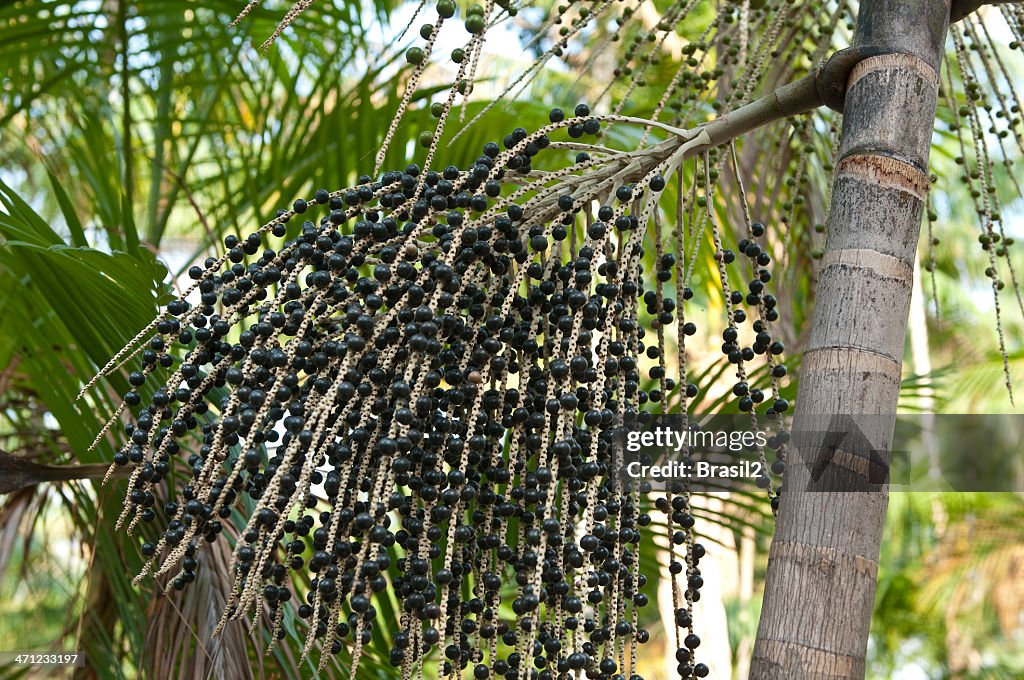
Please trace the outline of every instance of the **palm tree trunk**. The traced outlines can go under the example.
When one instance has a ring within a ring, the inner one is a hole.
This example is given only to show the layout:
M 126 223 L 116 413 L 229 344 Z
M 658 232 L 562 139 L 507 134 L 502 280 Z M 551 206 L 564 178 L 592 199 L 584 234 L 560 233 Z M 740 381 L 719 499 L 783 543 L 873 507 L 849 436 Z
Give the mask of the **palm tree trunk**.
M 928 182 L 928 160 L 937 100 L 938 75 L 949 18 L 949 0 L 862 0 L 854 45 L 876 47 L 891 53 L 867 58 L 854 69 L 848 81 L 839 158 L 834 175 L 827 243 L 818 284 L 811 334 L 802 363 L 795 432 L 817 429 L 833 415 L 875 415 L 864 434 L 875 449 L 888 450 L 891 444 L 919 231 Z M 777 526 L 770 552 L 764 599 L 750 677 L 756 679 L 863 678 L 880 548 L 887 505 L 887 488 L 852 493 L 836 482 L 843 474 L 812 478 L 808 463 L 822 451 L 797 445 L 790 451 Z M 861 476 L 871 469 L 860 451 L 831 451 L 839 472 Z

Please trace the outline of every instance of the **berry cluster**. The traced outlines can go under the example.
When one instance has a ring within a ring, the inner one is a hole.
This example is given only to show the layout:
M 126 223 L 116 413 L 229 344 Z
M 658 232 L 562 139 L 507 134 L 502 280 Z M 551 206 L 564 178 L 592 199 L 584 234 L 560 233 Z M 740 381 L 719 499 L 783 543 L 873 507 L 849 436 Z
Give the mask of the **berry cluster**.
M 469 169 L 424 170 L 413 164 L 333 193 L 321 189 L 252 235 L 225 238 L 226 253 L 189 270 L 194 286 L 145 331 L 114 362 L 142 355 L 124 403 L 138 412 L 114 464 L 133 468 L 122 523 L 167 522 L 160 538 L 142 545 L 147 573 L 168 578 L 168 588 L 184 589 L 195 577 L 201 544 L 218 540 L 235 510 L 252 503 L 234 550 L 235 586 L 220 626 L 263 606 L 274 615 L 280 640 L 283 607 L 292 605 L 310 625 L 306 645 L 339 654 L 349 639 L 355 664 L 375 625 L 374 594 L 392 588 L 403 613 L 388 656 L 405 678 L 435 648 L 444 660 L 443 673 L 549 678 L 582 669 L 592 678 L 635 677 L 635 646 L 650 638 L 637 624 L 638 610 L 649 602 L 638 561 L 641 537 L 652 521 L 644 491 L 617 475 L 622 453 L 615 445 L 616 428 L 645 402 L 663 403 L 682 383 L 666 377 L 663 329 L 675 322 L 676 303 L 662 295 L 662 285 L 681 273 L 681 255 L 658 251 L 653 278 L 644 274 L 644 240 L 678 153 L 623 164 L 606 148 L 550 139 L 563 128 L 572 141 L 599 132 L 601 120 L 580 104 L 571 119 L 553 109 L 549 125 L 530 135 L 519 127 L 498 144 L 489 142 Z M 689 631 L 679 652 L 681 677 L 706 677 L 708 667 L 695 661 L 690 602 L 699 598 L 701 544 L 695 543 L 687 489 L 676 483 L 654 505 L 668 516 L 674 549 L 671 570 L 687 579 L 676 620 Z M 575 164 L 531 183 L 533 158 L 548 148 L 579 150 Z M 647 347 L 637 313 L 641 299 L 657 317 L 659 341 Z M 773 313 L 761 271 L 745 301 Z M 187 457 L 189 478 L 167 498 L 174 461 Z M 649 372 L 660 388 L 644 391 L 640 364 L 643 355 L 660 360 Z M 752 353 L 779 353 L 759 332 Z M 747 355 L 727 329 L 730 359 Z M 307 572 L 309 587 L 297 592 L 295 572 Z M 759 262 L 753 241 L 740 249 Z M 176 342 L 185 358 L 177 364 L 170 347 Z M 760 392 L 737 394 L 753 406 Z M 267 246 L 270 237 L 286 239 L 278 250 Z

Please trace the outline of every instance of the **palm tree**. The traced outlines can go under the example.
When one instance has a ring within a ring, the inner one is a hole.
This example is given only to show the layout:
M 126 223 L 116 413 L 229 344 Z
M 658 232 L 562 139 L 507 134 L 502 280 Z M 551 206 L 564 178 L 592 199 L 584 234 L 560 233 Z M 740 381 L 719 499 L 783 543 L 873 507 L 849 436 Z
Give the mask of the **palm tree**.
M 87 448 L 129 385 L 120 373 L 83 403 L 73 401 L 79 387 L 173 295 L 156 251 L 168 257 L 179 234 L 205 233 L 194 255 L 200 257 L 246 224 L 270 222 L 276 207 L 321 186 L 351 186 L 372 161 L 407 91 L 397 73 L 419 77 L 420 68 L 401 67 L 401 51 L 363 28 L 366 10 L 339 3 L 314 6 L 294 15 L 265 58 L 254 47 L 274 32 L 281 13 L 254 7 L 235 29 L 225 28 L 237 8 L 206 3 L 109 3 L 99 7 L 70 1 L 63 11 L 27 2 L 2 9 L 14 29 L 1 39 L 0 58 L 23 88 L 4 95 L 2 125 L 18 134 L 0 136 L 18 190 L 3 186 L 1 273 L 11 289 L 27 281 L 23 293 L 4 302 L 15 332 L 4 338 L 3 395 L 15 465 L 109 462 L 119 443 L 111 436 L 90 453 Z M 564 101 L 574 89 L 647 120 L 671 111 L 673 126 L 694 125 L 723 106 L 736 107 L 813 71 L 816 61 L 846 41 L 842 19 L 827 25 L 805 7 L 760 9 L 745 3 L 716 14 L 687 4 L 662 7 L 661 23 L 638 11 L 613 22 L 595 4 L 591 45 L 578 53 L 561 49 L 559 23 L 536 26 L 541 61 L 558 58 L 577 68 L 596 66 L 610 53 L 622 59 L 604 83 L 540 72 L 530 99 L 502 111 L 481 100 L 466 104 L 466 122 L 488 109 L 444 155 L 445 163 L 466 167 L 487 139 L 499 139 L 516 124 L 539 129 L 546 111 L 545 92 Z M 66 624 L 100 677 L 177 669 L 182 676 L 262 674 L 259 660 L 273 622 L 251 634 L 239 626 L 212 640 L 222 596 L 230 591 L 230 552 L 219 546 L 204 566 L 203 581 L 179 596 L 150 598 L 129 585 L 143 561 L 113 525 L 125 490 L 75 481 L 49 492 L 30 484 L 7 499 L 4 516 L 24 520 L 5 524 L 7 546 L 17 532 L 29 536 L 44 503 L 57 503 L 87 547 L 89 582 L 80 616 Z M 820 254 L 813 225 L 825 222 L 825 177 L 833 169 L 829 129 L 799 118 L 774 122 L 763 137 L 745 139 L 722 175 L 750 178 L 761 165 L 777 161 L 780 172 L 753 185 L 748 207 L 779 225 L 763 242 L 784 265 L 775 277 L 787 313 L 774 333 L 796 347 L 839 347 L 825 334 L 807 332 L 810 305 L 795 301 L 820 278 L 817 311 L 839 308 L 823 291 L 855 290 L 866 283 L 827 283 L 841 271 L 842 221 L 835 208 L 860 189 L 836 180 L 829 242 Z M 686 312 L 704 327 L 735 321 L 725 282 L 748 276 L 737 262 L 719 270 L 713 253 L 745 235 L 727 228 L 705 237 L 714 247 L 691 250 L 709 269 L 696 272 L 692 284 L 709 313 Z M 852 657 L 863 657 L 874 580 L 855 570 L 837 570 L 836 579 L 861 593 L 856 624 L 810 626 Z M 892 299 L 884 329 L 890 363 L 877 376 L 895 405 L 906 305 Z M 852 394 L 814 362 L 802 374 L 801 402 L 825 404 Z M 287 615 L 288 642 L 274 651 L 275 666 L 290 674 L 303 675 L 300 621 Z M 722 407 L 731 365 L 707 359 L 699 404 Z M 737 527 L 767 513 L 754 494 L 740 495 L 724 511 L 701 518 Z M 857 554 L 877 554 L 885 504 L 868 518 L 854 499 L 836 521 L 874 528 Z M 744 202 L 736 185 L 723 181 L 708 197 L 718 215 L 744 225 Z M 766 606 L 762 638 L 801 644 L 784 607 Z M 443 89 L 412 95 L 401 137 L 431 126 L 429 99 Z M 810 525 L 783 502 L 778 536 L 802 541 Z M 28 468 L 26 480 L 95 478 L 95 469 Z M 786 570 L 769 579 L 769 602 L 800 601 L 788 588 L 801 580 Z M 903 259 L 912 263 L 922 203 L 907 207 Z M 643 146 L 651 132 L 615 125 L 606 139 L 623 146 Z M 386 655 L 363 652 L 360 674 L 389 676 Z M 855 44 L 906 51 L 906 43 L 889 44 L 860 23 Z M 919 72 L 892 57 L 872 56 L 897 78 L 920 78 Z M 762 371 L 756 384 L 792 401 L 795 383 L 781 386 Z M 703 354 L 666 335 L 666 358 Z M 682 219 L 671 187 L 662 206 L 666 225 Z M 643 391 L 662 391 L 677 409 L 683 394 L 652 378 Z M 383 167 L 403 167 L 408 149 L 393 142 Z M 898 118 L 912 130 L 931 129 L 926 101 L 917 120 Z M 937 73 L 943 42 L 935 35 L 926 59 Z M 377 597 L 374 606 L 398 620 L 394 598 Z M 375 627 L 376 649 L 385 649 L 396 631 Z M 887 222 L 879 240 L 857 246 L 884 250 L 892 235 Z M 845 130 L 845 149 L 853 135 L 881 134 L 882 127 Z M 853 16 L 851 7 L 842 2 L 827 9 L 837 19 Z M 927 168 L 927 140 L 918 135 L 918 166 Z M 682 187 L 698 187 L 699 174 L 685 166 Z M 758 663 L 779 663 L 762 641 Z M 866 85 L 850 96 L 886 99 Z M 659 58 L 665 48 L 678 53 L 681 63 Z M 366 73 L 359 72 L 377 54 L 387 55 Z M 893 410 L 872 397 L 869 410 Z M 388 5 L 372 8 L 385 25 Z M 587 24 L 569 16 L 570 33 Z M 956 77 L 966 80 L 970 68 L 960 63 Z M 653 267 L 658 248 L 651 248 L 645 260 Z M 836 128 L 837 118 L 827 113 L 820 119 Z M 716 353 L 713 333 L 702 343 Z M 642 551 L 641 564 L 657 564 Z
M 846 85 L 843 131 L 833 183 L 828 235 L 819 282 L 811 337 L 803 353 L 800 402 L 815 405 L 799 414 L 794 427 L 826 432 L 836 414 L 887 416 L 865 429 L 872 446 L 866 450 L 835 450 L 834 468 L 813 480 L 811 466 L 823 443 L 811 441 L 796 447 L 788 463 L 787 485 L 772 548 L 751 678 L 776 678 L 780 671 L 800 677 L 862 677 L 886 510 L 887 487 L 855 494 L 859 480 L 877 476 L 870 450 L 889 451 L 894 424 L 917 245 L 927 191 L 931 131 L 936 112 L 940 69 L 948 20 L 947 4 L 922 2 L 908 8 L 883 1 L 861 3 L 853 48 L 877 52 L 857 64 Z

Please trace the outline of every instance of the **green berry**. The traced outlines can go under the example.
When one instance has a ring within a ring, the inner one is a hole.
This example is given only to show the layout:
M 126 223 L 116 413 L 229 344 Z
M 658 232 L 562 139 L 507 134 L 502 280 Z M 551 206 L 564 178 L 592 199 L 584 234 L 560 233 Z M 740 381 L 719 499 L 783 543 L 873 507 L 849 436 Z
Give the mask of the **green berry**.
M 452 0 L 439 0 L 436 6 L 436 10 L 441 17 L 446 19 L 454 16 L 456 7 Z
M 465 26 L 467 31 L 473 34 L 479 34 L 483 33 L 486 27 L 486 22 L 481 14 L 472 14 L 465 20 Z
M 424 52 L 420 47 L 411 47 L 406 53 L 406 59 L 409 64 L 420 65 L 423 63 L 425 57 Z
M 424 131 L 419 134 L 418 139 L 418 143 L 425 148 L 429 148 L 433 141 L 434 136 L 432 132 L 428 131 Z

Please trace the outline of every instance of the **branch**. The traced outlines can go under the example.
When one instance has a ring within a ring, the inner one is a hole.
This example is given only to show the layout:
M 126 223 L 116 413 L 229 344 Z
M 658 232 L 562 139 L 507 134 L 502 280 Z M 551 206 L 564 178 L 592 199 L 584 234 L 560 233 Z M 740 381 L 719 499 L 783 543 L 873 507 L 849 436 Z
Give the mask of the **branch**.
M 71 465 L 45 465 L 36 463 L 0 450 L 0 495 L 10 493 L 26 487 L 45 482 L 61 482 L 79 479 L 102 479 L 108 468 L 107 464 Z
M 842 50 L 834 54 L 815 71 L 792 83 L 782 86 L 771 93 L 689 131 L 685 139 L 692 139 L 703 130 L 708 134 L 707 143 L 687 149 L 684 156 L 689 157 L 726 143 L 757 128 L 778 120 L 800 114 L 825 105 L 837 111 L 842 112 L 846 86 L 851 70 L 863 59 L 883 53 L 880 48 L 860 46 Z
M 825 105 L 842 112 L 846 86 L 851 71 L 861 60 L 887 51 L 868 46 L 841 50 L 825 61 L 815 71 L 756 100 L 706 123 L 687 129 L 681 129 L 658 122 L 616 114 L 593 116 L 597 121 L 634 124 L 657 128 L 670 133 L 670 137 L 650 147 L 629 151 L 618 151 L 590 146 L 586 149 L 601 154 L 600 158 L 554 172 L 531 172 L 522 188 L 493 207 L 477 221 L 485 222 L 531 191 L 537 192 L 521 207 L 530 210 L 534 222 L 558 212 L 557 201 L 565 194 L 572 195 L 575 203 L 580 205 L 617 186 L 636 182 L 641 187 L 656 174 L 670 174 L 685 160 L 725 144 L 746 133 L 775 121 L 806 112 Z M 531 143 L 557 129 L 584 122 L 589 116 L 561 120 L 544 127 L 525 137 L 495 160 L 496 165 L 501 166 Z M 589 173 L 575 174 L 575 170 L 590 169 Z
M 1008 4 L 1020 4 L 1023 0 L 952 0 L 952 4 L 950 12 L 950 23 L 956 23 L 985 5 Z
M 752 130 L 775 121 L 815 109 L 825 103 L 818 87 L 818 73 L 813 73 L 792 83 L 782 86 L 771 93 L 701 126 L 695 129 L 708 131 L 709 144 L 698 151 L 724 144 Z

